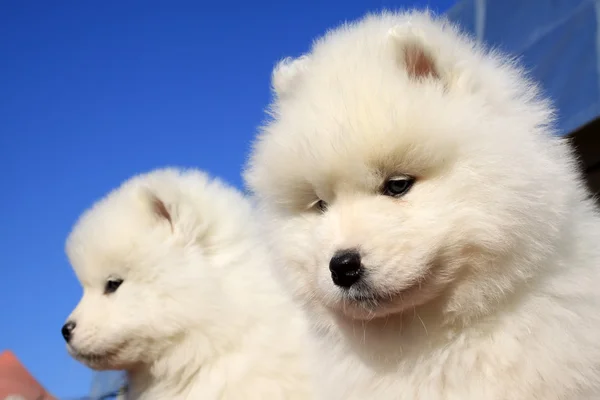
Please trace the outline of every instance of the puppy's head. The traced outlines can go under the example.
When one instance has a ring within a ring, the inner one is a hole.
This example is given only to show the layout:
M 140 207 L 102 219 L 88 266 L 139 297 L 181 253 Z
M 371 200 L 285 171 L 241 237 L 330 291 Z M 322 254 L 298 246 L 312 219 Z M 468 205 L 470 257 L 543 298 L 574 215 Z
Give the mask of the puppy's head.
M 540 260 L 552 252 L 565 217 L 566 204 L 575 186 L 569 152 L 547 133 L 551 112 L 545 101 L 538 99 L 537 90 L 511 62 L 494 54 L 485 52 L 451 26 L 424 13 L 374 15 L 331 32 L 316 42 L 310 53 L 295 60 L 285 59 L 273 72 L 274 101 L 271 121 L 264 127 L 254 147 L 244 178 L 272 217 L 273 238 L 290 284 L 301 298 L 353 318 L 383 317 L 427 304 L 436 304 L 447 315 L 483 313 L 535 272 Z
M 243 230 L 246 207 L 241 196 L 199 172 L 182 172 L 168 168 L 136 177 L 126 182 L 95 205 L 79 219 L 67 241 L 66 252 L 83 289 L 83 297 L 62 328 L 69 352 L 77 359 L 95 369 L 130 369 L 140 364 L 153 362 L 174 343 L 181 341 L 188 331 L 204 326 L 210 327 L 227 300 L 220 291 L 220 274 L 214 259 L 236 241 L 236 235 Z

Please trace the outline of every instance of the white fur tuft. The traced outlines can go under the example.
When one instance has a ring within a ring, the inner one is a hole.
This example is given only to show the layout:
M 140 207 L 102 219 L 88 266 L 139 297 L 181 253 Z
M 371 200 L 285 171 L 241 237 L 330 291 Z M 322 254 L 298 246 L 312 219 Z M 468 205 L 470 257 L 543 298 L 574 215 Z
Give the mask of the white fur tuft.
M 307 56 L 302 56 L 295 59 L 288 57 L 278 62 L 272 72 L 272 87 L 277 96 L 283 96 L 288 92 L 295 82 L 308 67 L 309 60 Z

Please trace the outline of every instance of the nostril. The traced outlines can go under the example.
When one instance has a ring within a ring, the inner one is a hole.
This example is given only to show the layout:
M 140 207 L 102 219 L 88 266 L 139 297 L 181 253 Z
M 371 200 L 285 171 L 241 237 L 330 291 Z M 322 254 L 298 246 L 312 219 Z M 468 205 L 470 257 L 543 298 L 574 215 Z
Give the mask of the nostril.
M 72 321 L 68 321 L 62 328 L 61 331 L 63 337 L 67 343 L 69 342 L 73 334 L 73 332 L 76 326 L 76 323 Z
M 360 279 L 362 274 L 362 266 L 360 253 L 357 250 L 351 249 L 349 250 L 337 251 L 331 259 L 329 267 L 331 272 L 332 279 L 335 284 L 342 287 L 350 287 Z

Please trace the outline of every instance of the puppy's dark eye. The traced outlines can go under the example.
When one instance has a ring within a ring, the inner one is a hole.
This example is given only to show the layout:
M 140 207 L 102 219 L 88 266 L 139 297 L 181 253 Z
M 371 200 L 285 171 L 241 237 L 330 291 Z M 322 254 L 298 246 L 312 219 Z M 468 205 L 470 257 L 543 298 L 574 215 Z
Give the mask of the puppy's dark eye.
M 325 201 L 321 200 L 319 200 L 316 205 L 317 209 L 322 212 L 324 212 L 327 210 L 328 206 L 328 205 Z
M 108 279 L 105 285 L 104 292 L 104 294 L 110 294 L 116 292 L 116 291 L 120 286 L 123 282 L 123 279 L 112 278 Z
M 408 192 L 411 188 L 415 182 L 415 178 L 408 176 L 399 176 L 397 177 L 393 177 L 386 181 L 382 190 L 382 194 L 388 196 L 394 197 L 398 197 L 402 196 Z
M 317 210 L 322 213 L 326 211 L 328 206 L 326 202 L 323 200 L 320 199 L 310 204 L 309 209 L 313 209 Z

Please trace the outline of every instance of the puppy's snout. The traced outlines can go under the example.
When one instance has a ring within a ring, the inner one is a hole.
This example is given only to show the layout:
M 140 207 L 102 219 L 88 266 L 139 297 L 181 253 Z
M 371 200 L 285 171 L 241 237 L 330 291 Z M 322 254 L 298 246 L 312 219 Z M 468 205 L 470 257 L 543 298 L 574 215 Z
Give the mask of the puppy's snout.
M 335 285 L 346 288 L 350 287 L 360 279 L 362 274 L 362 266 L 360 253 L 354 249 L 349 249 L 336 252 L 330 261 L 329 267 L 332 279 Z
M 67 343 L 69 342 L 73 335 L 73 332 L 76 326 L 76 323 L 72 321 L 69 321 L 65 324 L 64 324 L 61 330 L 62 335 Z

